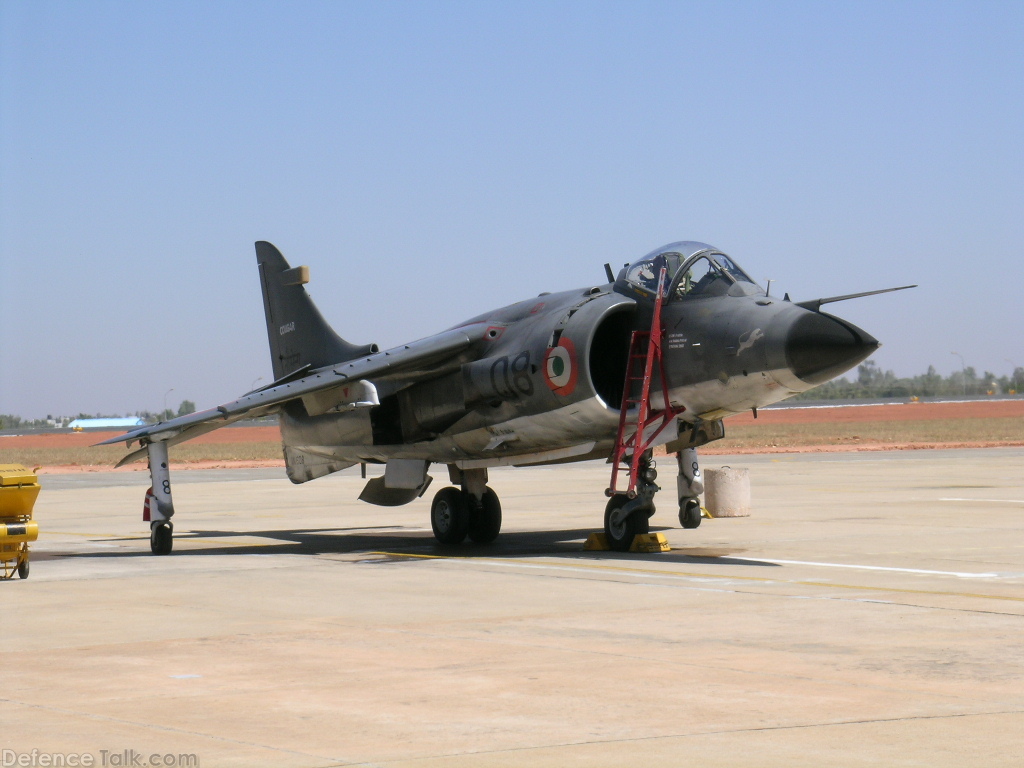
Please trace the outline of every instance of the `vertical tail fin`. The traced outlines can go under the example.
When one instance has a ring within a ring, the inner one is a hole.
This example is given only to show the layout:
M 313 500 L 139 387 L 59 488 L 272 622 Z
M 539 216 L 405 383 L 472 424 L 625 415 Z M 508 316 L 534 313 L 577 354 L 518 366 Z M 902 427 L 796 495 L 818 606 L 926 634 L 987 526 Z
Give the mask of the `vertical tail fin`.
M 265 310 L 269 342 L 275 380 L 281 379 L 297 371 L 308 367 L 313 369 L 342 362 L 377 351 L 376 345 L 357 346 L 349 343 L 337 335 L 320 313 L 303 287 L 309 280 L 308 267 L 292 268 L 274 245 L 265 241 L 257 241 L 255 246 Z

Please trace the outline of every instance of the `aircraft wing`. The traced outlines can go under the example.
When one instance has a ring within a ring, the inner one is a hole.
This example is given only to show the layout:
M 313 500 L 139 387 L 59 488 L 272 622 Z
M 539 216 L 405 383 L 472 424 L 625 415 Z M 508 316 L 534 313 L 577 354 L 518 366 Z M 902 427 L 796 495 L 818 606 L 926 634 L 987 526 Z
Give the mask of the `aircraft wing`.
M 249 393 L 231 402 L 206 410 L 136 429 L 96 444 L 103 445 L 124 442 L 129 446 L 136 441 L 165 441 L 173 445 L 245 418 L 253 418 L 275 412 L 287 401 L 305 398 L 367 379 L 397 374 L 413 369 L 421 369 L 445 360 L 467 348 L 475 337 L 474 328 L 464 327 L 451 330 L 408 344 L 316 370 L 301 378 L 275 384 Z M 146 455 L 143 449 L 124 457 L 118 466 Z
M 188 418 L 204 417 L 206 420 L 194 423 L 189 426 L 176 426 L 171 429 L 160 432 L 151 433 L 170 436 L 153 438 L 167 442 L 169 446 L 181 443 L 245 418 L 257 418 L 273 411 L 273 407 L 240 413 L 233 417 L 225 417 L 216 409 L 198 412 L 166 422 L 159 423 L 150 427 L 164 427 Z M 145 457 L 149 450 L 143 447 L 124 456 L 114 467 L 120 467 Z M 102 445 L 124 441 L 130 446 L 132 441 L 146 436 L 133 433 L 106 440 L 96 445 Z

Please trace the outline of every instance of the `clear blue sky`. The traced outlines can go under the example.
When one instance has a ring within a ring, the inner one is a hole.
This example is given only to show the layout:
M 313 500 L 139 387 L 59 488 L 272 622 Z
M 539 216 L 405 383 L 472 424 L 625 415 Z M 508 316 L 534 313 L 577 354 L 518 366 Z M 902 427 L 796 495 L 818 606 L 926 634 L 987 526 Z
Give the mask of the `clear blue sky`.
M 835 310 L 884 341 L 876 361 L 902 375 L 959 368 L 956 350 L 976 369 L 1006 373 L 1024 362 L 1024 2 L 759 3 L 519 2 L 4 2 L 0 3 L 0 411 L 32 417 L 61 413 L 155 410 L 187 397 L 205 408 L 232 398 L 271 373 L 252 241 L 268 238 L 294 263 L 312 266 L 311 294 L 340 333 L 351 341 L 391 345 L 430 334 L 486 309 L 540 293 L 601 282 L 604 262 L 622 264 L 669 240 L 692 239 L 715 243 L 760 280 L 798 300 L 919 282 L 918 290 L 835 305 Z

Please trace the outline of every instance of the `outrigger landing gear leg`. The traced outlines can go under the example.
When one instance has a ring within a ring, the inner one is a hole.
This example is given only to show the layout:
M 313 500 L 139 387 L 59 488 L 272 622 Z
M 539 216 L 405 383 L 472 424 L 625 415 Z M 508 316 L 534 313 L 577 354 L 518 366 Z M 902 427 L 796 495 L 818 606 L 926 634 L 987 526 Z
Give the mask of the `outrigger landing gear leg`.
M 691 529 L 696 528 L 700 525 L 702 517 L 699 496 L 704 490 L 698 459 L 697 450 L 693 448 L 686 448 L 677 453 L 677 459 L 679 470 L 677 478 L 679 505 L 679 520 L 683 528 Z
M 611 496 L 606 506 L 605 515 L 605 533 L 608 546 L 614 551 L 628 551 L 632 545 L 635 535 L 649 533 L 649 519 L 655 513 L 654 496 L 661 488 L 654 482 L 658 476 L 651 457 L 653 452 L 648 451 L 643 455 L 637 477 L 636 493 L 633 498 L 624 493 L 617 493 Z
M 151 531 L 150 541 L 152 554 L 165 555 L 171 552 L 173 544 L 173 525 L 170 520 L 174 513 L 169 475 L 168 447 L 165 441 L 154 441 L 147 444 L 152 487 L 152 500 L 147 499 Z

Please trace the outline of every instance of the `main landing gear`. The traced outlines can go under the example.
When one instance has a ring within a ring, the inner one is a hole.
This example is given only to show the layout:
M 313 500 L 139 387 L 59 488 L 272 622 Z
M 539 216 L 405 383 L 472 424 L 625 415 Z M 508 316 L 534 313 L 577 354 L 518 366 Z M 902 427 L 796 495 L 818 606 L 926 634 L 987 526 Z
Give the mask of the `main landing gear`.
M 168 555 L 173 549 L 173 525 L 170 520 L 174 513 L 169 474 L 168 448 L 165 441 L 148 442 L 147 448 L 152 485 L 147 492 L 144 506 L 143 519 L 150 522 L 150 540 L 151 552 L 155 555 Z
M 649 521 L 655 512 L 654 496 L 661 488 L 655 483 L 657 472 L 650 450 L 642 457 L 634 496 L 623 493 L 616 493 L 610 497 L 605 509 L 604 528 L 608 546 L 614 551 L 628 551 L 632 545 L 635 535 L 649 533 Z M 699 496 L 703 491 L 703 487 L 696 449 L 688 448 L 677 453 L 678 473 L 677 478 L 679 518 L 680 525 L 687 529 L 697 528 L 701 524 L 702 514 Z
M 434 534 L 439 543 L 447 545 L 460 544 L 467 536 L 474 542 L 484 544 L 493 542 L 499 534 L 501 525 L 501 506 L 496 494 L 487 484 L 487 469 L 461 470 L 450 464 L 449 471 L 451 482 L 459 484 L 459 488 L 449 486 L 440 490 L 435 494 L 431 507 L 431 523 Z

